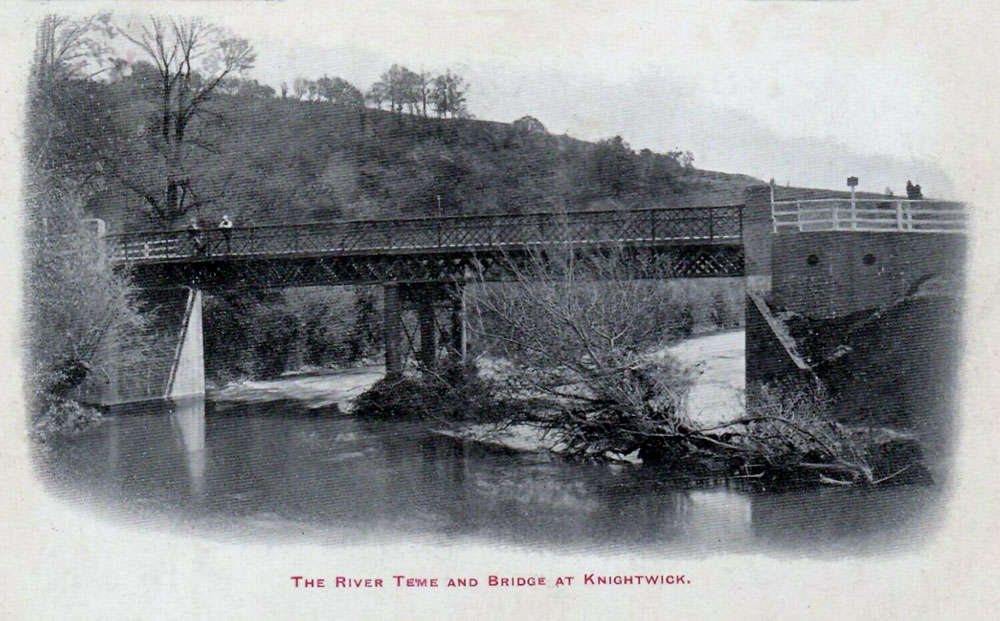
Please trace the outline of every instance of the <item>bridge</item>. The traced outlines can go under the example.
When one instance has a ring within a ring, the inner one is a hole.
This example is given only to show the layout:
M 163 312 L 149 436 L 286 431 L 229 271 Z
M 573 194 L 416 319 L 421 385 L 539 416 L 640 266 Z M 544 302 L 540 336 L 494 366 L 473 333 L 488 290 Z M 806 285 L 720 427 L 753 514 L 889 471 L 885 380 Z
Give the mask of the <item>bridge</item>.
M 320 285 L 429 283 L 462 280 L 473 266 L 481 277 L 494 280 L 506 277 L 501 269 L 491 269 L 500 257 L 517 258 L 535 251 L 568 248 L 578 252 L 615 248 L 652 253 L 663 259 L 662 277 L 743 276 L 743 206 L 737 205 L 702 207 L 412 218 L 238 227 L 227 229 L 176 230 L 120 234 L 106 237 L 111 260 L 129 267 L 136 283 L 144 289 L 185 286 L 214 290 Z
M 557 251 L 587 253 L 620 250 L 630 256 L 655 257 L 655 278 L 733 277 L 744 275 L 742 205 L 701 207 L 410 218 L 140 232 L 105 236 L 106 255 L 117 267 L 129 270 L 134 283 L 146 290 L 146 300 L 158 310 L 163 334 L 179 336 L 166 339 L 172 366 L 152 374 L 165 379 L 113 390 L 114 399 L 161 396 L 171 397 L 204 393 L 203 347 L 201 329 L 201 293 L 268 288 L 372 284 L 383 286 L 386 375 L 402 373 L 402 312 L 409 307 L 417 311 L 419 330 L 419 360 L 424 369 L 436 366 L 440 334 L 446 331 L 449 351 L 464 358 L 466 347 L 466 314 L 462 287 L 474 279 L 503 280 L 512 277 L 512 265 Z M 437 326 L 438 307 L 450 308 L 451 325 L 444 331 Z
M 130 270 L 133 280 L 164 313 L 162 333 L 178 335 L 164 344 L 170 368 L 151 373 L 142 383 L 115 380 L 94 400 L 109 402 L 205 394 L 201 312 L 202 292 L 305 286 L 372 284 L 383 286 L 386 373 L 390 375 L 402 373 L 402 312 L 407 307 L 417 310 L 419 333 L 417 358 L 424 367 L 434 366 L 440 338 L 446 338 L 451 352 L 465 356 L 466 324 L 462 285 L 472 279 L 503 280 L 512 276 L 503 264 L 559 250 L 577 253 L 623 250 L 629 256 L 655 257 L 659 278 L 748 277 L 747 334 L 748 375 L 770 375 L 787 356 L 775 342 L 774 322 L 765 300 L 778 300 L 784 308 L 809 317 L 836 317 L 896 300 L 929 275 L 961 274 L 967 214 L 961 203 L 880 198 L 848 198 L 832 193 L 817 199 L 815 190 L 789 197 L 796 190 L 762 186 L 747 188 L 745 204 L 696 207 L 411 218 L 126 233 L 105 236 L 107 258 L 120 268 Z M 451 326 L 440 331 L 435 310 L 443 305 L 450 309 Z

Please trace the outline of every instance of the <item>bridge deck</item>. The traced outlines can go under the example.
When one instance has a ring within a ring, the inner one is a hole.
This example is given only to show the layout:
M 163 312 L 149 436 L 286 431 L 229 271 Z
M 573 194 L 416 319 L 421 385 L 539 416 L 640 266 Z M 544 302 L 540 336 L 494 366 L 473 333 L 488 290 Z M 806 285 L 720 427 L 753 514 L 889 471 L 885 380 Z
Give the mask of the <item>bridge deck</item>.
M 554 244 L 595 245 L 706 244 L 739 244 L 742 238 L 742 205 L 698 208 L 673 208 L 624 211 L 597 211 L 353 221 L 215 229 L 158 231 L 107 236 L 110 255 L 114 261 L 133 263 L 198 261 L 203 259 L 364 254 L 386 255 L 435 252 L 450 253 L 523 249 Z
M 569 247 L 575 250 L 613 248 L 652 252 L 666 259 L 662 277 L 743 276 L 743 206 L 650 209 L 625 211 L 596 211 L 354 221 L 216 229 L 160 231 L 107 236 L 109 258 L 118 265 L 129 267 L 137 284 L 144 287 L 196 286 L 209 289 L 449 281 L 498 262 L 500 256 L 517 257 L 540 248 Z M 506 278 L 498 267 L 483 276 L 492 279 Z

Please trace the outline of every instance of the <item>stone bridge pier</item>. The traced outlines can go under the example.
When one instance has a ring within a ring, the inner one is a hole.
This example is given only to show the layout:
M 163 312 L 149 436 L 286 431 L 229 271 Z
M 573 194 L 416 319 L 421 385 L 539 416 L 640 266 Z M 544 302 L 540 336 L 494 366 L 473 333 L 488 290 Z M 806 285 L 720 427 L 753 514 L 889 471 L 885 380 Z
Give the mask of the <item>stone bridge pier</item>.
M 748 389 L 757 384 L 791 376 L 820 378 L 837 401 L 835 416 L 840 422 L 889 426 L 915 432 L 939 447 L 954 415 L 955 368 L 959 360 L 961 296 L 967 240 L 965 205 L 948 201 L 908 200 L 884 196 L 851 197 L 845 193 L 762 186 L 750 188 L 746 196 L 744 239 L 747 265 L 746 346 L 746 380 Z

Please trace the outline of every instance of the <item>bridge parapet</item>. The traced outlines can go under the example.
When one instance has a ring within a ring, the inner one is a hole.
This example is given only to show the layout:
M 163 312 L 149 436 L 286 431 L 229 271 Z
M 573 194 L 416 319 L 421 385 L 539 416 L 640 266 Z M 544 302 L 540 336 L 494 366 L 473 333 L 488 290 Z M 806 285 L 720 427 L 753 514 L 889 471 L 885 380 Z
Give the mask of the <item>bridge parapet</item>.
M 376 254 L 385 255 L 439 252 L 443 253 L 516 250 L 552 244 L 594 245 L 721 244 L 740 244 L 743 231 L 743 205 L 728 205 L 710 207 L 591 211 L 351 221 L 212 229 L 157 231 L 107 236 L 109 256 L 113 261 L 130 263 L 179 262 L 211 258 L 253 258 L 299 256 Z
M 842 231 L 923 233 L 965 233 L 967 226 L 967 212 L 963 203 L 948 201 L 922 200 L 909 200 L 887 197 L 883 199 L 861 198 L 830 198 L 771 201 L 773 233 Z

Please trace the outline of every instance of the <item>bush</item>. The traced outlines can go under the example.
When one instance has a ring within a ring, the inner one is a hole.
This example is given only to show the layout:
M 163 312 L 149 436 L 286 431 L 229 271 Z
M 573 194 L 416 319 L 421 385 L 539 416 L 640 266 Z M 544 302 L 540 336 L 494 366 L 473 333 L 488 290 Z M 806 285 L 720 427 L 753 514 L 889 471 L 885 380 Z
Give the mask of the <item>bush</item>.
M 77 401 L 51 395 L 46 395 L 35 405 L 32 433 L 35 438 L 42 441 L 61 435 L 73 435 L 85 429 L 100 423 L 103 419 L 101 412 L 95 408 L 81 405 Z
M 439 374 L 425 373 L 418 377 L 406 376 L 381 380 L 353 401 L 356 416 L 383 419 L 421 418 L 448 424 L 460 422 L 494 422 L 511 419 L 517 415 L 512 404 L 496 397 L 498 390 L 494 383 L 481 377 L 473 364 L 452 363 L 443 367 Z

